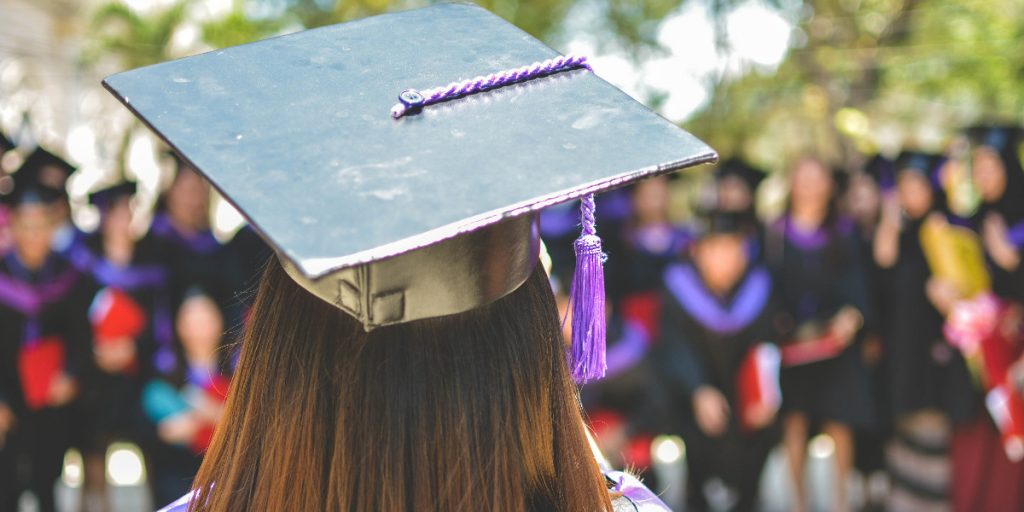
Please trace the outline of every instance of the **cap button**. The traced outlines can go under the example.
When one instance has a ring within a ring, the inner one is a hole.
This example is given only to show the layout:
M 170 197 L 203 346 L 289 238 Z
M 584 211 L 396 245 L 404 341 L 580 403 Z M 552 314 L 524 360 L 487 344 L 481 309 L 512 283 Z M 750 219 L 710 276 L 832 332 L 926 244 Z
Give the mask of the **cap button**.
M 425 100 L 424 96 L 418 91 L 411 88 L 400 93 L 398 97 L 399 101 L 406 107 L 406 111 L 410 113 L 418 112 L 424 106 Z

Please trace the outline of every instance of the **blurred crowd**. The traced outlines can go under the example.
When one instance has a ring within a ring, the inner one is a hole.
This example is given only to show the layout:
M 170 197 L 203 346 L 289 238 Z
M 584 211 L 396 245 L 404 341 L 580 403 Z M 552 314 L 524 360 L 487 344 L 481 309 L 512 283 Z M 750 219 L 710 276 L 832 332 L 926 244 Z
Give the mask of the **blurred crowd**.
M 1021 305 L 1024 301 L 1024 174 L 1021 167 L 1021 130 L 1012 126 L 978 126 L 962 130 L 943 155 L 907 149 L 896 156 L 867 155 L 860 169 L 838 169 L 810 154 L 770 173 L 733 158 L 718 165 L 709 181 L 680 176 L 654 178 L 598 199 L 599 233 L 604 237 L 610 313 L 606 379 L 583 387 L 583 402 L 602 449 L 614 462 L 643 472 L 654 488 L 685 487 L 687 510 L 760 510 L 759 483 L 768 453 L 780 446 L 788 462 L 792 511 L 809 510 L 805 461 L 810 437 L 826 434 L 834 447 L 829 511 L 851 510 L 850 488 L 864 489 L 857 506 L 872 510 L 1024 511 L 1024 367 Z M 565 310 L 573 266 L 572 240 L 577 234 L 573 208 L 544 211 L 541 226 L 553 264 L 553 279 Z M 664 433 L 684 440 L 687 470 L 684 482 L 654 482 L 651 441 Z M 773 216 L 757 205 L 766 176 L 784 191 Z M 675 197 L 689 195 L 689 213 L 675 214 Z
M 15 511 L 23 491 L 31 491 L 42 512 L 55 510 L 54 492 L 69 447 L 82 453 L 84 479 L 81 507 L 85 510 L 110 510 L 105 468 L 107 449 L 115 441 L 135 443 L 142 452 L 154 504 L 166 504 L 186 493 L 221 413 L 254 280 L 270 252 L 257 234 L 245 227 L 224 243 L 216 238 L 210 228 L 210 186 L 197 172 L 169 153 L 163 157 L 173 166 L 174 178 L 157 203 L 146 233 L 136 233 L 136 184 L 125 180 L 89 194 L 88 200 L 101 215 L 97 230 L 86 234 L 71 221 L 66 182 L 76 168 L 43 146 L 24 151 L 4 139 L 3 151 L 22 151 L 25 157 L 15 171 L 0 177 L 0 440 L 0 510 Z
M 1024 172 L 1021 167 L 1021 130 L 1010 126 L 979 126 L 964 130 L 945 155 L 908 150 L 892 157 L 873 156 L 859 169 L 837 169 L 810 154 L 770 173 L 733 158 L 717 165 L 709 176 L 659 176 L 597 198 L 598 230 L 604 241 L 608 312 L 607 377 L 583 387 L 583 400 L 596 440 L 613 464 L 639 470 L 655 488 L 686 487 L 687 510 L 758 510 L 758 486 L 768 453 L 781 444 L 789 461 L 794 510 L 808 510 L 805 468 L 808 439 L 822 432 L 834 442 L 833 511 L 849 510 L 851 481 L 873 479 L 885 483 L 866 503 L 868 508 L 896 510 L 1024 510 L 1024 335 L 1021 330 L 1024 299 Z M 138 211 L 135 183 L 124 180 L 88 194 L 101 219 L 94 232 L 86 233 L 72 222 L 66 181 L 77 170 L 59 155 L 44 148 L 17 148 L 3 137 L 0 150 L 20 153 L 20 164 L 0 177 L 0 510 L 16 510 L 20 494 L 31 490 L 43 511 L 54 510 L 54 488 L 69 448 L 78 449 L 84 460 L 83 510 L 109 510 L 104 474 L 105 452 L 114 441 L 134 442 L 143 453 L 154 504 L 167 503 L 186 493 L 223 407 L 253 286 L 271 251 L 248 226 L 225 239 L 214 236 L 209 220 L 210 185 L 186 163 L 167 153 L 174 176 L 151 213 Z M 558 304 L 565 314 L 574 264 L 572 241 L 580 234 L 577 208 L 567 205 L 543 211 L 540 220 Z M 686 482 L 658 482 L 651 458 L 653 438 L 674 435 L 685 441 Z M 785 201 L 770 218 L 758 202 L 762 180 L 785 185 Z M 136 218 L 152 213 L 147 230 L 138 233 Z

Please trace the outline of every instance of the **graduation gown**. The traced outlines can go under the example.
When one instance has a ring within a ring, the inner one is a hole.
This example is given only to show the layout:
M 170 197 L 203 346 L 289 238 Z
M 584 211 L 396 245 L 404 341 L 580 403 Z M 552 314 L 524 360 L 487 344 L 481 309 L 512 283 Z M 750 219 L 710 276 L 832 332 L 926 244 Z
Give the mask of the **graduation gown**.
M 17 495 L 18 489 L 29 488 L 40 498 L 43 511 L 52 509 L 54 483 L 62 471 L 64 453 L 69 447 L 77 430 L 71 423 L 75 402 L 57 407 L 47 406 L 45 397 L 52 378 L 63 371 L 80 382 L 89 365 L 91 332 L 87 320 L 90 284 L 87 279 L 62 258 L 52 254 L 38 271 L 29 271 L 12 252 L 0 258 L 0 398 L 16 415 L 17 423 L 0 452 L 0 463 L 8 474 L 11 465 L 21 464 L 28 469 L 21 474 L 27 477 L 24 481 L 6 480 L 2 482 L 4 496 Z
M 784 216 L 771 226 L 766 234 L 766 257 L 776 284 L 781 307 L 786 316 L 784 339 L 790 340 L 800 328 L 810 325 L 823 326 L 843 307 L 848 305 L 857 309 L 863 316 L 866 330 L 873 326 L 873 313 L 859 241 L 853 229 L 853 223 L 845 219 L 836 220 L 831 227 L 823 227 L 811 232 L 802 232 Z M 783 368 L 781 378 L 784 410 L 804 413 L 813 421 L 836 421 L 857 428 L 873 428 L 877 420 L 870 375 L 862 356 L 859 336 L 835 357 L 815 362 Z
M 154 216 L 148 236 L 160 243 L 161 264 L 169 271 L 171 293 L 176 305 L 190 286 L 200 286 L 217 301 L 223 309 L 227 309 L 232 299 L 231 294 L 233 285 L 239 280 L 236 276 L 237 270 L 232 263 L 228 252 L 209 230 L 194 234 L 184 234 L 175 227 L 166 213 L 160 212 Z
M 975 396 L 963 357 L 946 342 L 942 330 L 944 319 L 928 299 L 925 292 L 926 284 L 931 275 L 920 240 L 921 221 L 908 222 L 900 234 L 899 245 L 899 256 L 895 264 L 885 272 L 886 279 L 880 284 L 888 304 L 881 323 L 885 344 L 885 398 L 891 416 L 895 419 L 908 414 L 928 409 L 939 409 L 957 422 L 969 417 L 976 405 Z
M 178 357 L 174 349 L 173 314 L 168 279 L 170 275 L 161 262 L 160 243 L 149 235 L 136 243 L 131 262 L 124 266 L 113 263 L 103 256 L 101 236 L 94 236 L 87 241 L 91 262 L 88 269 L 93 281 L 96 285 L 90 310 L 90 323 L 93 330 L 103 329 L 102 324 L 123 324 L 140 320 L 144 323 L 135 338 L 136 358 L 134 365 L 123 372 L 112 374 L 91 365 L 91 381 L 83 397 L 92 426 L 96 450 L 105 450 L 107 443 L 116 438 L 128 438 L 141 442 L 147 435 L 140 403 L 140 395 L 143 384 L 153 375 L 171 372 L 176 366 Z M 122 295 L 118 299 L 130 304 L 111 306 L 103 301 L 110 299 L 112 291 Z M 124 318 L 140 312 L 141 318 Z M 114 309 L 104 314 L 104 306 Z M 101 341 L 94 338 L 94 344 Z
M 753 510 L 762 467 L 769 451 L 778 438 L 774 425 L 753 433 L 742 430 L 738 415 L 741 410 L 737 386 L 740 368 L 750 349 L 758 343 L 779 339 L 773 324 L 777 313 L 773 298 L 773 286 L 770 274 L 762 264 L 753 266 L 728 296 L 718 297 L 708 290 L 694 267 L 687 262 L 668 266 L 665 272 L 665 297 L 663 301 L 661 338 L 656 359 L 662 379 L 672 394 L 675 430 L 686 440 L 689 474 L 687 495 L 690 505 L 700 510 L 707 507 L 704 497 L 704 485 L 713 477 L 719 477 L 735 494 L 732 509 Z M 707 436 L 699 427 L 693 410 L 693 393 L 702 386 L 712 386 L 727 398 L 731 412 L 726 430 L 720 437 Z

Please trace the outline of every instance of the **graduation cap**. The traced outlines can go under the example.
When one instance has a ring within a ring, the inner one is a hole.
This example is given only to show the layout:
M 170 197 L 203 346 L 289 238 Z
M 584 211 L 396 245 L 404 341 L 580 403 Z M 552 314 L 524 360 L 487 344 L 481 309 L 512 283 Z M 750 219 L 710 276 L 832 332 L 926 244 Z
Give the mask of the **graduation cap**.
M 24 172 L 20 170 L 10 175 L 0 178 L 0 203 L 13 207 L 25 204 L 51 204 L 59 200 L 64 192 L 63 189 L 56 189 L 38 181 L 38 175 L 31 172 Z
M 753 192 L 765 178 L 767 173 L 737 158 L 732 158 L 720 164 L 714 171 L 714 177 L 716 181 L 720 181 L 728 177 L 735 177 L 741 179 Z
M 930 182 L 936 182 L 937 175 L 941 167 L 945 161 L 944 157 L 940 155 L 916 151 L 904 151 L 896 158 L 893 168 L 895 172 L 895 176 L 905 172 L 914 172 L 924 177 Z
M 459 313 L 480 307 L 511 293 L 524 282 L 536 264 L 540 244 L 535 213 L 547 206 L 582 198 L 584 236 L 578 241 L 573 353 L 596 353 L 595 344 L 604 345 L 602 255 L 594 229 L 593 194 L 718 158 L 711 148 L 596 76 L 581 57 L 565 57 L 490 12 L 472 5 L 444 4 L 422 9 L 367 18 L 198 55 L 110 76 L 103 84 L 219 190 L 275 248 L 286 271 L 303 287 L 358 319 L 366 329 Z M 578 360 L 572 371 L 578 380 L 593 377 L 600 362 Z
M 66 196 L 66 183 L 70 175 L 77 169 L 65 160 L 39 145 L 24 161 L 15 173 L 35 181 L 51 189 L 59 191 L 61 197 Z
M 748 235 L 756 231 L 755 219 L 745 212 L 735 212 L 715 208 L 698 212 L 696 227 L 700 230 L 698 236 L 702 238 L 714 235 Z
M 894 161 L 881 154 L 876 154 L 867 161 L 863 168 L 863 172 L 873 180 L 881 189 L 886 190 L 891 189 L 894 185 Z
M 968 139 L 974 147 L 988 146 L 1000 153 L 1015 150 L 1023 138 L 1021 128 L 1016 126 L 1008 125 L 977 125 L 965 129 Z
M 117 200 L 123 197 L 129 197 L 134 195 L 137 190 L 137 183 L 129 181 L 125 181 L 97 191 L 91 192 L 88 197 L 89 203 L 94 205 L 102 210 L 106 209 Z

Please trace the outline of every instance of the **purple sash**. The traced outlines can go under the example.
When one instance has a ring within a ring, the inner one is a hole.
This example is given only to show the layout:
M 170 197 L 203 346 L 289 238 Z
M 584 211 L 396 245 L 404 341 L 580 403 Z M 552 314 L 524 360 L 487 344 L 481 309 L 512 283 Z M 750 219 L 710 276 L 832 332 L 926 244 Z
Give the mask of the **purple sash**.
M 809 251 L 820 249 L 830 242 L 830 232 L 822 226 L 812 231 L 806 231 L 793 226 L 789 216 L 785 215 L 775 222 L 772 227 L 776 231 L 781 233 L 785 238 L 801 249 Z M 848 234 L 852 232 L 854 225 L 850 219 L 844 217 L 836 220 L 836 231 L 843 234 Z
M 704 285 L 695 269 L 689 264 L 676 264 L 668 267 L 665 272 L 665 282 L 669 291 L 683 309 L 709 329 L 722 334 L 730 334 L 738 332 L 758 318 L 768 302 L 772 286 L 771 279 L 767 271 L 761 266 L 753 268 L 740 286 L 730 304 L 724 305 Z
M 132 291 L 144 288 L 164 286 L 167 280 L 167 271 L 159 265 L 138 265 L 122 267 L 114 264 L 105 259 L 99 259 L 92 268 L 92 274 L 100 284 L 117 288 L 128 291 Z
M 195 253 L 204 254 L 212 253 L 220 247 L 220 244 L 209 230 L 191 235 L 183 234 L 172 224 L 168 216 L 163 213 L 155 215 L 150 228 L 153 233 L 160 237 L 171 241 L 177 244 L 188 248 Z
M 40 336 L 39 315 L 45 307 L 66 297 L 71 288 L 78 282 L 80 275 L 74 268 L 69 268 L 51 280 L 34 284 L 0 273 L 0 303 L 24 315 L 27 319 L 22 341 L 31 343 L 37 341 Z M 10 253 L 7 258 L 8 264 L 14 268 L 21 267 L 14 254 Z
M 626 321 L 623 326 L 623 333 L 618 342 L 607 349 L 606 360 L 607 368 L 605 378 L 613 377 L 633 367 L 642 360 L 649 347 L 649 336 L 644 327 L 635 322 Z
M 1008 236 L 1011 243 L 1019 250 L 1024 249 L 1024 219 L 1018 223 L 1008 228 Z

